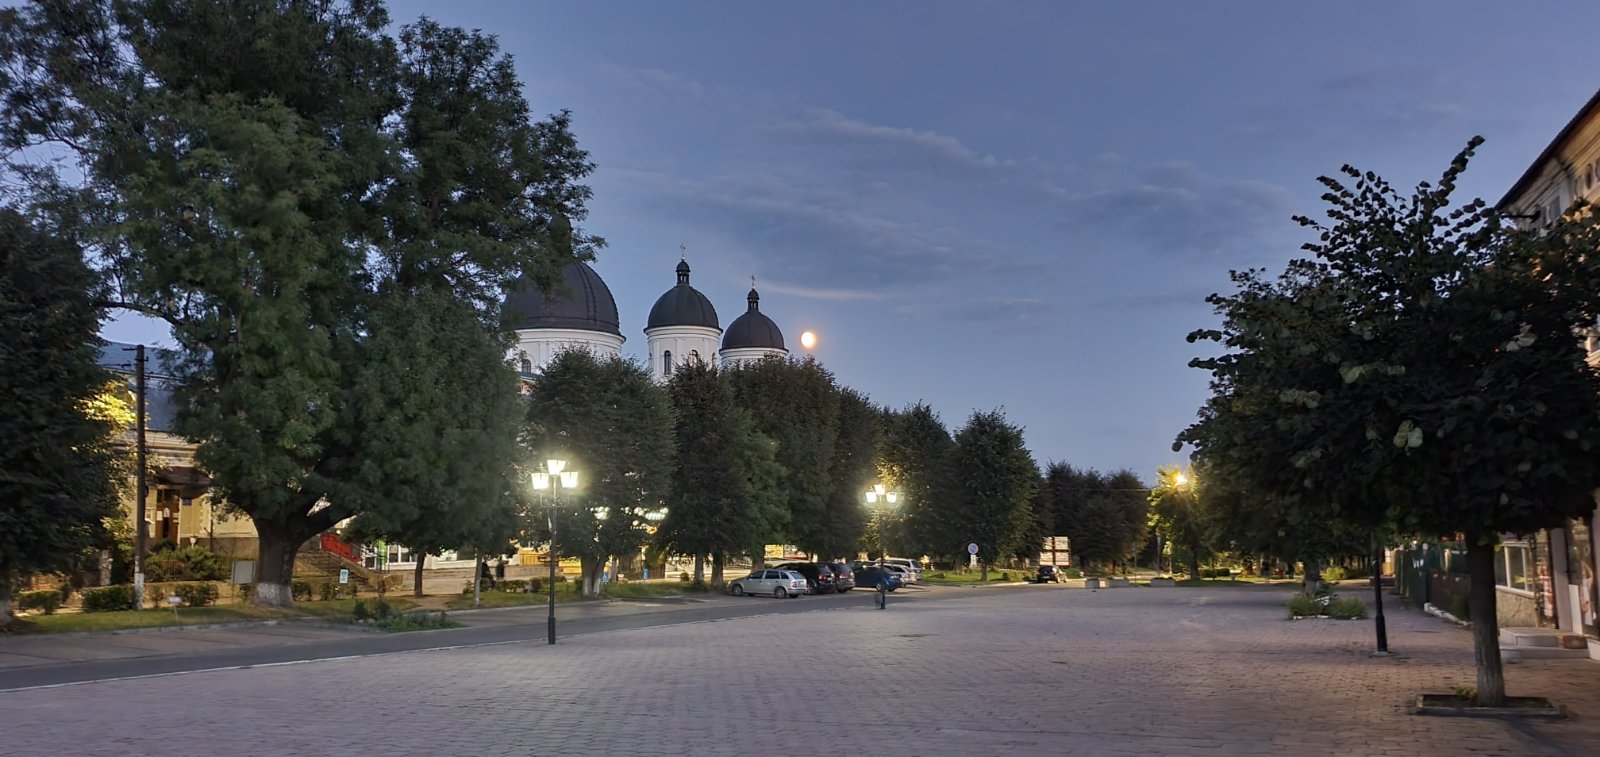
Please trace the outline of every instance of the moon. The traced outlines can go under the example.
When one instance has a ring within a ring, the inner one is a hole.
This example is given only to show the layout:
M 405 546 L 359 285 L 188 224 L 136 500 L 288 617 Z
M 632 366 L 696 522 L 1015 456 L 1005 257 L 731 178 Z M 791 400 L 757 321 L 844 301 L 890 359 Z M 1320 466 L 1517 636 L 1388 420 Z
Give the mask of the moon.
M 801 336 L 800 339 L 802 347 L 809 351 L 814 348 L 817 342 L 817 337 L 815 333 L 811 331 L 804 331 Z

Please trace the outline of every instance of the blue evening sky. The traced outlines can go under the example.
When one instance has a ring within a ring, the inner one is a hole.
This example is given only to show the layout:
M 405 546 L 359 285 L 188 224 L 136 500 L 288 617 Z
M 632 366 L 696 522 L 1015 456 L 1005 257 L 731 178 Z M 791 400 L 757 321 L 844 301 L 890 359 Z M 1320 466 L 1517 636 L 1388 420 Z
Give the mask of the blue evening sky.
M 1226 286 L 1228 269 L 1283 263 L 1305 238 L 1289 216 L 1320 211 L 1318 177 L 1350 162 L 1404 185 L 1435 178 L 1472 134 L 1489 139 L 1462 184 L 1463 195 L 1497 199 L 1600 84 L 1600 28 L 1590 3 L 1422 2 L 1283 3 L 1279 2 L 884 2 L 880 3 L 616 2 L 515 3 L 457 0 L 391 3 L 397 23 L 426 12 L 443 23 L 489 30 L 514 55 L 535 111 L 573 110 L 577 135 L 598 164 L 588 228 L 610 240 L 595 266 L 617 298 L 628 353 L 643 357 L 645 314 L 673 279 L 680 243 L 687 246 L 694 284 L 715 302 L 724 327 L 742 311 L 751 275 L 794 352 L 802 329 L 820 334 L 817 356 L 844 382 L 893 407 L 925 399 L 955 428 L 975 409 L 1002 408 L 1025 432 L 1035 458 L 1103 469 L 1129 467 L 1150 480 L 1156 465 L 1182 460 L 1169 446 L 1207 394 L 1206 376 L 1185 364 L 1197 351 L 1184 335 L 1215 322 L 1203 297 Z M 160 328 L 126 318 L 107 325 L 109 339 L 166 341 Z

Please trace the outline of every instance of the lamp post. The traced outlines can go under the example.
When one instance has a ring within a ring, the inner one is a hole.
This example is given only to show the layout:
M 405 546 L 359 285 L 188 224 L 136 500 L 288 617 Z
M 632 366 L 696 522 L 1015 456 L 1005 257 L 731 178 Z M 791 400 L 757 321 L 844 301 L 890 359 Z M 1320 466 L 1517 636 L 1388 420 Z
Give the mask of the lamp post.
M 647 531 L 652 537 L 657 532 L 661 523 L 667 515 L 667 508 L 658 508 L 646 512 L 644 516 L 648 524 Z M 648 555 L 641 549 L 642 573 L 643 580 L 649 580 Z M 666 577 L 665 560 L 663 564 L 662 576 Z
M 557 540 L 557 514 L 561 489 L 576 489 L 578 485 L 578 471 L 566 471 L 566 461 L 552 458 L 546 461 L 546 470 L 532 474 L 532 486 L 538 492 L 551 491 L 551 503 L 547 511 L 550 539 L 547 557 L 549 561 L 548 582 L 547 643 L 553 646 L 556 642 L 556 568 L 558 559 Z
M 883 516 L 888 508 L 898 505 L 901 496 L 899 492 L 888 490 L 884 484 L 876 484 L 865 493 L 866 501 L 869 506 L 873 506 L 875 519 L 878 521 L 877 526 L 878 543 L 880 553 L 878 561 L 880 567 L 883 566 L 886 553 L 886 540 L 884 536 L 884 527 Z M 880 499 L 884 502 L 884 506 L 876 506 Z

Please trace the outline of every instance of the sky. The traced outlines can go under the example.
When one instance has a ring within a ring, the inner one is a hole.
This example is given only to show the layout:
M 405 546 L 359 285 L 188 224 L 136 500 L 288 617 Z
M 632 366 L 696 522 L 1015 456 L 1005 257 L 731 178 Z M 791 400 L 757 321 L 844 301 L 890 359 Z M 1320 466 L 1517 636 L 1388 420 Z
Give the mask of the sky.
M 743 311 L 752 275 L 794 353 L 803 329 L 819 334 L 815 354 L 842 382 L 893 408 L 925 400 L 955 429 L 975 410 L 999 408 L 1022 428 L 1034 458 L 1108 471 L 1126 467 L 1153 481 L 1156 466 L 1186 460 L 1170 446 L 1208 394 L 1206 374 L 1186 364 L 1203 350 L 1185 335 L 1217 324 L 1205 295 L 1228 290 L 1229 269 L 1283 266 L 1307 239 L 1291 215 L 1321 213 L 1319 177 L 1350 163 L 1405 187 L 1436 178 L 1474 134 L 1488 139 L 1461 182 L 1460 197 L 1498 200 L 1599 85 L 1600 27 L 1588 2 L 1177 2 L 1103 3 L 1025 2 L 497 2 L 390 2 L 397 25 L 426 13 L 442 23 L 487 30 L 514 58 L 535 112 L 573 111 L 575 132 L 596 163 L 587 229 L 609 240 L 594 266 L 617 298 L 627 354 L 643 358 L 649 306 L 672 284 L 682 244 L 697 287 L 714 302 L 724 328 Z M 110 339 L 171 343 L 160 326 L 124 316 L 104 329 Z

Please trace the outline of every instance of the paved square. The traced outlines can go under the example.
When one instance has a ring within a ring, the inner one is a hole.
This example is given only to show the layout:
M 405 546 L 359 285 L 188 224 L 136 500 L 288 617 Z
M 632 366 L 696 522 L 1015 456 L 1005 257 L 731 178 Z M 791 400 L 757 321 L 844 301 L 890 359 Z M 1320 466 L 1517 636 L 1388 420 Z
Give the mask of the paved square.
M 1371 659 L 1371 622 L 1283 621 L 1284 589 L 1120 589 L 1096 592 L 1041 586 L 978 591 L 940 602 L 897 594 L 887 611 L 870 610 L 867 596 L 815 605 L 834 609 L 571 637 L 556 645 L 518 643 L 0 693 L 7 728 L 0 744 L 3 754 L 360 754 L 821 755 L 1247 754 L 1276 755 L 1595 754 L 1600 741 L 1600 662 L 1526 662 L 1507 667 L 1511 693 L 1551 695 L 1571 707 L 1572 719 L 1545 723 L 1412 716 L 1405 711 L 1413 694 L 1471 682 L 1471 649 L 1466 631 L 1411 611 L 1390 611 L 1392 659 Z

